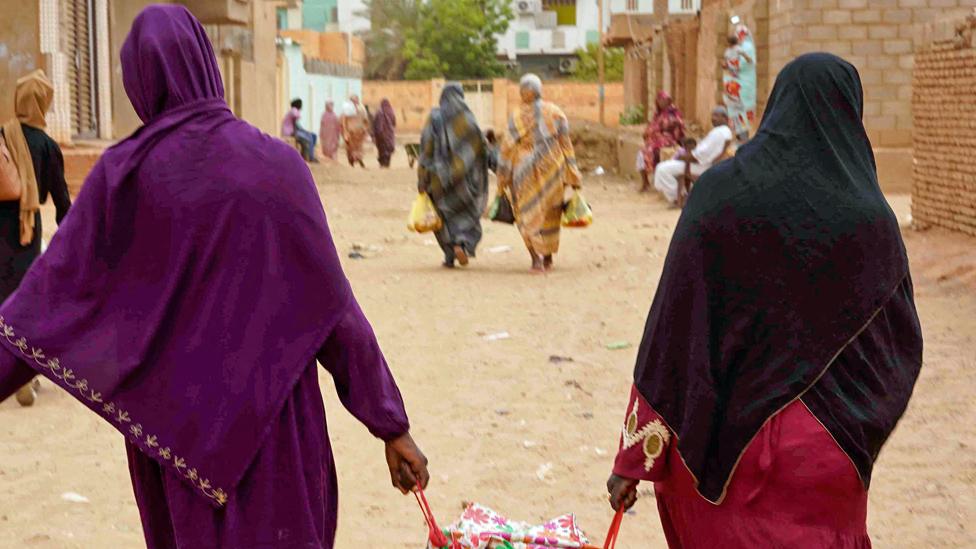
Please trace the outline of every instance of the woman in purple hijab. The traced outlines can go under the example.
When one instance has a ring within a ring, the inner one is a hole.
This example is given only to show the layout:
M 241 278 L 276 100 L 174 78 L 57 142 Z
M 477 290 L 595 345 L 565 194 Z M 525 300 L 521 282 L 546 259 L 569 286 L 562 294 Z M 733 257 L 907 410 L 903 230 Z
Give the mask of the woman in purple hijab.
M 103 154 L 46 253 L 36 261 L 18 289 L 0 308 L 0 401 L 37 373 L 45 375 L 125 435 L 133 485 L 149 548 L 332 547 L 336 525 L 336 476 L 317 376 L 316 359 L 333 375 L 343 405 L 386 444 L 386 456 L 394 485 L 405 492 L 428 481 L 426 459 L 413 442 L 400 394 L 373 334 L 342 271 L 319 198 L 307 167 L 295 151 L 233 116 L 226 105 L 216 60 L 204 29 L 183 6 L 148 6 L 136 19 L 121 52 L 124 88 L 145 126 Z

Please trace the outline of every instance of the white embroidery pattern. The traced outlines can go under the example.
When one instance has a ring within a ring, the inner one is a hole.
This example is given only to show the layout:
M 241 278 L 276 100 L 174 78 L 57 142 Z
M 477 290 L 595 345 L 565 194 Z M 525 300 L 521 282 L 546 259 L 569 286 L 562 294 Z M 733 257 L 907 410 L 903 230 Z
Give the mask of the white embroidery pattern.
M 627 450 L 640 443 L 645 456 L 644 468 L 648 472 L 653 466 L 655 461 L 661 454 L 664 448 L 670 439 L 670 434 L 667 428 L 660 419 L 655 419 L 638 429 L 638 410 L 640 401 L 638 397 L 634 403 L 632 409 L 622 430 L 623 449 Z
M 27 360 L 31 360 L 49 373 L 54 381 L 60 381 L 62 386 L 69 391 L 73 390 L 80 394 L 81 398 L 96 412 L 100 411 L 105 418 L 114 422 L 123 433 L 128 433 L 128 437 L 132 442 L 145 448 L 147 452 L 155 451 L 161 461 L 171 464 L 181 476 L 187 479 L 203 494 L 221 506 L 227 503 L 228 495 L 223 489 L 213 487 L 210 481 L 199 476 L 195 468 L 188 468 L 184 459 L 173 454 L 171 448 L 161 446 L 156 435 L 145 433 L 141 423 L 133 423 L 129 413 L 111 402 L 104 402 L 102 394 L 89 387 L 88 379 L 79 379 L 71 369 L 63 367 L 57 357 L 47 358 L 41 348 L 31 347 L 25 337 L 17 337 L 13 328 L 0 315 L 0 336 L 20 351 Z

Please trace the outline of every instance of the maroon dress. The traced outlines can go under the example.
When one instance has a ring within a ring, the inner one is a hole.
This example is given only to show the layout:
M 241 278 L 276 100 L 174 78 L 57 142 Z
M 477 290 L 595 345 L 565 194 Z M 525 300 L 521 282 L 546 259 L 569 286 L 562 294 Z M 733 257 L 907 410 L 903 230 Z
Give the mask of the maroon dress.
M 866 528 L 867 494 L 851 461 L 800 399 L 795 400 L 767 422 L 743 453 L 720 504 L 715 505 L 698 494 L 694 478 L 682 461 L 672 433 L 636 390 L 632 388 L 628 412 L 613 473 L 622 477 L 653 482 L 662 526 L 670 548 L 720 547 L 724 549 L 781 548 L 830 549 L 865 549 L 872 546 Z

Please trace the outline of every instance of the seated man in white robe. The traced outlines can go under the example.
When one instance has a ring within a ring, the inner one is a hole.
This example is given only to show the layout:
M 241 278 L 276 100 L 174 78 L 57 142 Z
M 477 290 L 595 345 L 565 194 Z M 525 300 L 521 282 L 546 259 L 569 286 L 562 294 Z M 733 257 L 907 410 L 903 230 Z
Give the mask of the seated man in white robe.
M 655 169 L 654 178 L 654 187 L 663 194 L 670 203 L 675 204 L 678 198 L 679 185 L 678 178 L 684 174 L 686 162 L 690 161 L 690 171 L 693 176 L 699 176 L 719 160 L 734 138 L 732 131 L 728 125 L 729 119 L 725 107 L 715 107 L 712 113 L 713 129 L 698 144 L 693 150 L 671 160 L 660 162 Z

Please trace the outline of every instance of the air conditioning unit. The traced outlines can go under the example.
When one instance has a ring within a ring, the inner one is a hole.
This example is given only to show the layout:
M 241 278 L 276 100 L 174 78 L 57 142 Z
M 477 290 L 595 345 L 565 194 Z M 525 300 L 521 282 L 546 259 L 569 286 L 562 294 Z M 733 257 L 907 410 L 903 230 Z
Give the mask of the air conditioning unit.
M 571 74 L 576 72 L 578 65 L 578 59 L 568 57 L 560 59 L 559 64 L 559 72 L 562 74 Z
M 541 0 L 518 0 L 516 4 L 516 11 L 521 15 L 533 15 L 542 11 L 542 5 Z

